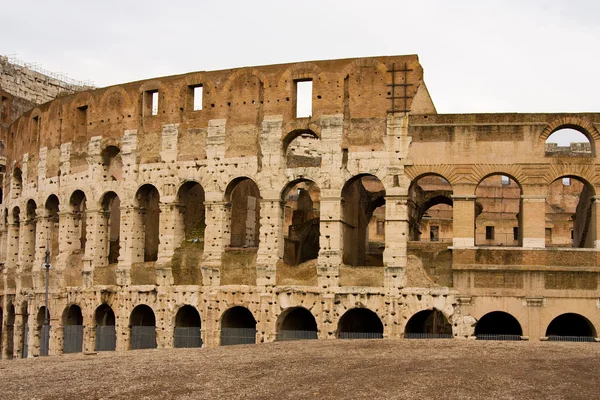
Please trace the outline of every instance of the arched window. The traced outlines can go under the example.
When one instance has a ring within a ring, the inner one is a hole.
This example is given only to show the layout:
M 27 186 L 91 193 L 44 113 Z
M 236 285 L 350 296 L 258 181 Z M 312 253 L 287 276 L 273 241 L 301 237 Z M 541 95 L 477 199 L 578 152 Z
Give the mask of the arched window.
M 475 217 L 476 225 L 475 246 L 519 246 L 521 242 L 522 230 L 520 226 L 521 204 L 521 197 L 522 191 L 518 182 L 513 178 L 503 174 L 497 173 L 484 178 L 478 185 L 476 191 L 476 202 Z
M 160 209 L 159 204 L 160 198 L 158 190 L 153 185 L 145 184 L 137 191 L 135 198 L 137 203 L 137 218 L 135 225 L 136 232 L 133 233 L 141 240 L 138 246 L 143 246 L 143 252 L 138 251 L 136 255 L 143 254 L 143 259 L 137 259 L 136 262 L 143 262 L 156 261 L 158 258 L 159 232 Z
M 572 126 L 574 127 L 564 127 L 556 130 L 546 139 L 545 146 L 545 152 L 546 156 L 560 156 L 564 157 L 583 156 L 591 156 L 593 153 L 592 145 L 584 130 L 579 127 Z
M 105 180 L 114 181 L 122 180 L 123 176 L 123 165 L 122 160 L 121 153 L 119 148 L 115 146 L 107 146 L 101 153 L 103 172 L 103 177 Z
M 120 200 L 116 193 L 112 192 L 107 192 L 102 198 L 100 203 L 103 214 L 104 222 L 101 226 L 103 230 L 102 235 L 103 240 L 98 244 L 97 253 L 99 255 L 98 265 L 117 264 L 120 253 L 120 221 L 121 215 L 120 204 Z
M 289 265 L 297 265 L 309 260 L 318 258 L 320 233 L 320 189 L 314 182 L 307 180 L 290 182 L 283 191 L 284 210 L 283 215 L 284 255 L 283 261 Z
M 86 197 L 83 191 L 79 190 L 75 190 L 71 196 L 70 201 L 70 205 L 72 213 L 73 229 L 73 234 L 79 238 L 77 249 L 85 249 L 87 224 L 86 213 Z
M 410 240 L 415 241 L 448 242 L 452 241 L 453 235 L 453 203 L 452 196 L 453 192 L 452 187 L 446 179 L 438 175 L 426 175 L 419 178 L 412 183 L 409 192 L 409 234 Z
M 230 238 L 229 247 L 258 247 L 259 242 L 260 214 L 260 193 L 258 187 L 255 182 L 248 178 L 238 178 L 230 183 L 226 192 L 226 198 L 230 207 L 228 220 L 229 224 Z
M 321 167 L 321 158 L 320 141 L 317 135 L 313 132 L 309 130 L 298 130 L 289 133 L 283 141 L 283 147 L 287 168 L 308 167 Z
M 56 195 L 53 194 L 48 197 L 45 204 L 46 214 L 48 219 L 47 222 L 48 236 L 50 240 L 50 257 L 51 263 L 54 263 L 59 253 L 59 201 Z

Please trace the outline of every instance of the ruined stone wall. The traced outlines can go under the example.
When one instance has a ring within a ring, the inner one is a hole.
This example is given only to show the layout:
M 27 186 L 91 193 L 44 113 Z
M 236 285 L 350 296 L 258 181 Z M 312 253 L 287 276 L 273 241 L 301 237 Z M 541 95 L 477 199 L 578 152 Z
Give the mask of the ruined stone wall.
M 544 207 L 550 183 L 563 176 L 579 176 L 596 192 L 600 184 L 595 156 L 600 114 L 536 114 L 438 115 L 427 93 L 417 56 L 397 56 L 299 63 L 187 74 L 125 84 L 63 97 L 29 111 L 8 127 L 6 193 L 0 232 L 0 256 L 4 263 L 0 283 L 0 307 L 37 315 L 43 303 L 44 274 L 41 267 L 49 236 L 53 269 L 50 274 L 51 354 L 61 354 L 71 311 L 77 306 L 81 313 L 84 349 L 94 350 L 99 308 L 108 307 L 115 313 L 116 350 L 136 348 L 132 337 L 139 321 L 154 321 L 157 347 L 174 347 L 182 307 L 191 306 L 200 316 L 203 345 L 219 346 L 231 324 L 254 322 L 256 342 L 274 341 L 295 309 L 306 309 L 314 319 L 316 338 L 344 337 L 346 327 L 361 326 L 361 312 L 371 312 L 382 327 L 357 327 L 382 337 L 403 337 L 410 318 L 418 312 L 439 309 L 452 325 L 452 337 L 472 337 L 477 320 L 488 310 L 509 308 L 520 319 L 533 301 L 516 310 L 518 298 L 539 296 L 556 305 L 562 298 L 600 327 L 600 318 L 590 312 L 596 307 L 597 287 L 589 283 L 600 276 L 597 265 L 598 229 L 595 195 L 590 210 L 588 249 L 544 249 Z M 522 234 L 515 250 L 475 247 L 476 187 L 485 177 L 495 174 L 508 175 L 521 186 L 519 222 Z M 453 243 L 409 244 L 409 224 L 413 212 L 409 189 L 414 181 L 432 174 L 444 177 L 452 189 Z M 304 181 L 319 192 L 319 250 L 317 258 L 295 266 L 282 264 L 286 234 L 284 203 L 289 189 Z M 344 265 L 343 256 L 351 253 L 354 260 L 366 260 L 367 242 L 358 242 L 356 229 L 368 230 L 365 214 L 354 217 L 375 197 L 383 196 L 384 243 L 380 263 Z M 544 143 L 549 134 L 564 125 L 579 125 L 590 137 L 592 153 L 574 157 L 546 155 Z M 289 144 L 304 134 L 319 140 L 308 165 L 286 156 Z M 311 117 L 296 117 L 296 83 L 308 79 L 313 81 Z M 194 182 L 201 186 L 201 202 L 188 209 L 205 217 L 202 225 L 196 217 L 186 221 L 186 192 Z M 523 331 L 538 340 L 549 313 L 536 320 L 522 320 Z M 379 195 L 363 190 L 344 190 L 350 182 L 377 182 Z M 30 328 L 30 356 L 39 353 L 39 324 Z M 244 307 L 252 317 L 230 320 L 226 315 L 236 307 Z M 185 238 L 190 221 L 204 228 L 202 237 Z M 2 339 L 4 354 L 20 356 L 18 346 L 10 350 L 7 337 Z M 257 247 L 233 240 L 238 235 L 251 235 Z M 148 306 L 153 318 L 137 318 L 141 306 Z M 194 106 L 194 91 L 202 87 L 202 104 Z M 406 87 L 406 98 L 398 102 L 399 87 Z M 13 333 L 24 319 L 16 313 Z M 242 189 L 244 182 L 254 185 L 258 191 Z M 582 276 L 569 278 L 571 270 Z M 352 314 L 355 322 L 343 321 Z

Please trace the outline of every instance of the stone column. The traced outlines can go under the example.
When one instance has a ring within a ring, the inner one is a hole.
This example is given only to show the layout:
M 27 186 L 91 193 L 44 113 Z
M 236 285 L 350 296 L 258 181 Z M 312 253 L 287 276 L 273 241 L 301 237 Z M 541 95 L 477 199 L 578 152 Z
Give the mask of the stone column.
M 13 358 L 22 358 L 23 334 L 23 320 L 22 309 L 15 307 L 15 315 L 13 337 L 13 344 L 14 342 L 13 351 Z
M 383 254 L 384 270 L 384 286 L 388 292 L 397 291 L 406 285 L 406 280 L 405 276 L 407 263 L 407 243 L 409 231 L 408 210 L 408 196 L 404 195 L 387 195 L 385 198 L 386 221 L 385 232 L 385 249 Z
M 222 194 L 213 192 L 209 193 L 207 191 L 205 203 L 205 216 L 206 222 L 204 252 L 202 263 L 202 267 L 203 286 L 218 286 L 220 283 L 220 277 L 219 268 L 221 264 L 221 256 L 224 250 L 229 237 L 229 225 L 227 222 L 227 204 L 223 201 L 213 200 L 222 196 Z
M 330 289 L 339 286 L 339 268 L 343 261 L 343 223 L 341 212 L 341 205 L 340 190 L 334 189 L 325 189 L 321 191 L 320 214 L 320 249 L 318 258 L 317 273 L 318 286 L 322 289 Z
M 131 284 L 131 265 L 136 262 L 139 262 L 140 257 L 139 244 L 141 242 L 143 247 L 143 233 L 140 240 L 139 234 L 141 230 L 138 223 L 138 208 L 130 206 L 121 207 L 120 234 L 120 249 L 116 274 L 117 284 L 123 286 L 127 286 Z M 141 259 L 143 262 L 143 249 L 142 247 Z
M 457 194 L 452 195 L 453 203 L 453 247 L 473 247 L 475 244 L 475 202 L 476 198 L 474 195 Z
M 105 212 L 99 209 L 88 209 L 86 212 L 86 240 L 83 260 L 82 274 L 83 286 L 86 288 L 93 286 L 94 276 L 94 270 L 96 266 L 108 265 L 109 229 Z
M 45 210 L 38 209 L 38 214 L 40 214 L 36 219 L 36 237 L 35 241 L 37 244 L 35 247 L 35 256 L 32 269 L 33 283 L 35 289 L 42 290 L 45 288 L 45 274 L 42 265 L 45 260 L 45 254 L 49 239 L 50 232 L 49 225 L 50 223 L 49 218 Z
M 519 228 L 521 241 L 520 246 L 528 248 L 545 248 L 545 208 L 546 196 L 540 195 L 521 195 L 521 204 L 519 218 Z
M 276 286 L 276 264 L 279 259 L 283 257 L 283 225 L 282 206 L 281 201 L 276 191 L 271 191 L 274 193 L 268 193 L 260 202 L 260 221 L 259 244 L 257 260 L 257 280 L 256 284 L 259 286 Z
M 184 236 L 184 230 L 182 214 L 182 207 L 178 202 L 160 203 L 160 219 L 159 223 L 160 229 L 160 237 L 159 244 L 157 265 L 165 264 L 171 261 L 172 258 L 176 249 L 180 246 Z

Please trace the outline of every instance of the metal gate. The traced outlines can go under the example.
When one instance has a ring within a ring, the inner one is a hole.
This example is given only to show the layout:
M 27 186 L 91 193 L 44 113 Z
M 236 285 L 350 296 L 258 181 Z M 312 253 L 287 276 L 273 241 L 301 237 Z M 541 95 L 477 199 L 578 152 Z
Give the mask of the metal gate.
M 64 341 L 63 346 L 63 353 L 75 353 L 82 352 L 83 334 L 83 325 L 65 325 L 63 328 L 63 337 Z
M 107 325 L 103 326 L 96 326 L 95 331 L 95 351 L 114 351 L 116 348 L 116 330 L 114 325 Z
M 407 339 L 450 339 L 452 338 L 452 334 L 440 333 L 405 333 L 404 338 Z
M 280 341 L 305 340 L 317 339 L 317 331 L 295 330 L 281 330 L 277 336 L 277 340 Z
M 256 344 L 256 329 L 250 328 L 221 328 L 221 346 L 244 344 Z
M 29 327 L 26 323 L 23 327 L 23 333 L 22 358 L 27 358 L 28 356 L 28 339 Z
M 381 339 L 383 338 L 383 334 L 378 332 L 340 332 L 338 336 L 340 340 L 341 339 Z
M 131 350 L 140 349 L 147 349 L 156 348 L 156 331 L 155 326 L 131 326 Z
M 548 341 L 557 341 L 576 342 L 596 342 L 595 338 L 590 336 L 568 336 L 550 335 L 552 336 L 548 336 Z
M 40 332 L 40 356 L 48 356 L 49 352 L 49 348 L 50 330 L 51 326 L 49 325 L 43 325 Z
M 476 335 L 476 340 L 494 340 L 513 341 L 517 341 L 521 340 L 521 336 L 520 335 L 498 334 L 480 334 Z
M 202 346 L 201 331 L 200 327 L 175 327 L 174 334 L 174 348 L 185 348 L 200 347 Z

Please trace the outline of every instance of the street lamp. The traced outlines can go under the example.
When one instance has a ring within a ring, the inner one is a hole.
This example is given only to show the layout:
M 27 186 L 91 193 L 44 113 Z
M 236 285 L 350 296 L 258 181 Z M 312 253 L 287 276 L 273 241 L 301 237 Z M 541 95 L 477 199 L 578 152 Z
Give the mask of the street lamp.
M 48 356 L 49 350 L 50 319 L 49 310 L 49 271 L 51 267 L 50 260 L 50 241 L 48 236 L 47 240 L 44 263 L 43 262 L 42 267 L 46 269 L 45 288 L 45 315 L 44 324 L 42 330 L 42 342 L 40 354 L 42 356 Z

